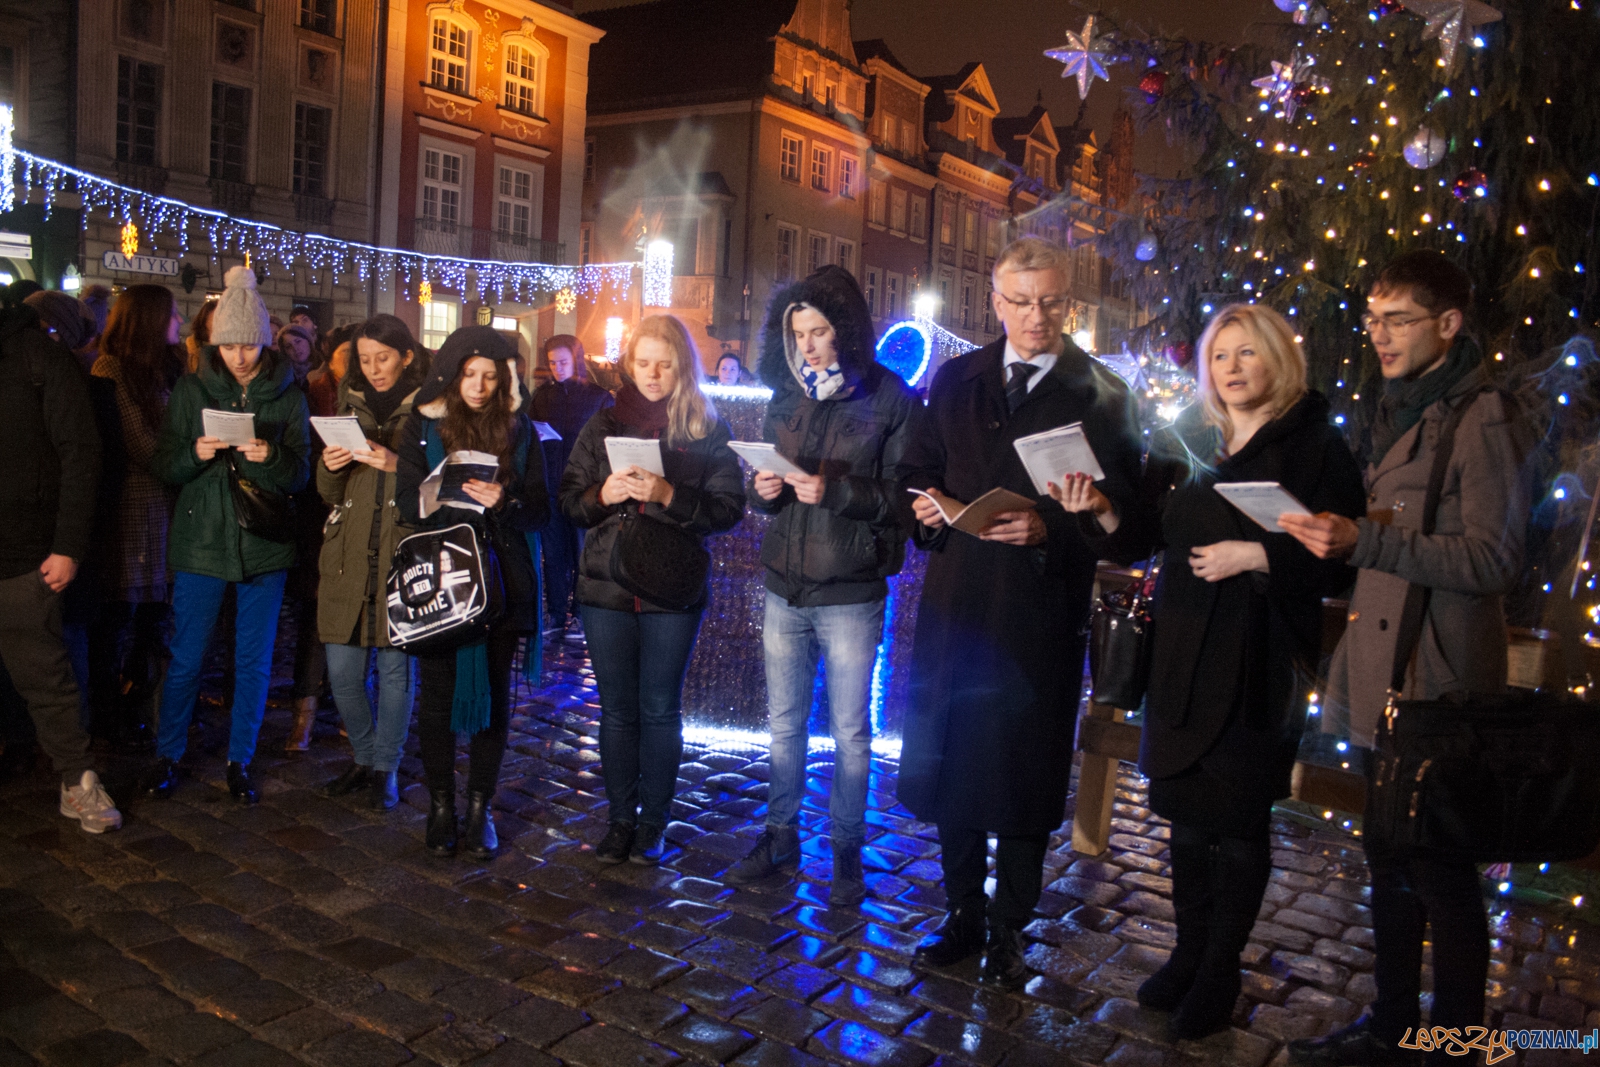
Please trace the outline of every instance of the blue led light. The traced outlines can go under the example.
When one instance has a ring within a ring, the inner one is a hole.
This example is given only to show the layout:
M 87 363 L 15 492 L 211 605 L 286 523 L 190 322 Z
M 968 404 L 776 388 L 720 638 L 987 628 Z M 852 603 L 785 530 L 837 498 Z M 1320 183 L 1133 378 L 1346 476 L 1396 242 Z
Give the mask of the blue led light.
M 877 346 L 878 362 L 902 377 L 909 385 L 916 385 L 928 367 L 935 344 L 931 331 L 918 320 L 905 320 L 894 324 L 885 330 Z

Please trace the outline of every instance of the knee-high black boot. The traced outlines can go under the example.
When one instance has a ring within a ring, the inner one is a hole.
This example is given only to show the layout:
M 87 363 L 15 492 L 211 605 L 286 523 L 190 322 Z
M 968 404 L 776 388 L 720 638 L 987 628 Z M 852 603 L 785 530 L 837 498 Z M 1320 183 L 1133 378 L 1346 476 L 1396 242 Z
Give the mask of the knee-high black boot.
M 1265 831 L 1257 838 L 1220 837 L 1213 856 L 1212 909 L 1206 946 L 1193 984 L 1170 1019 L 1168 1033 L 1171 1040 L 1195 1040 L 1228 1028 L 1241 987 L 1240 957 L 1255 922 L 1271 872 L 1270 848 Z
M 1144 1008 L 1169 1012 L 1177 1007 L 1192 986 L 1200 969 L 1208 938 L 1212 911 L 1213 845 L 1210 835 L 1181 823 L 1173 822 L 1169 848 L 1172 876 L 1172 895 L 1177 931 L 1177 942 L 1168 961 L 1138 988 L 1138 1001 Z

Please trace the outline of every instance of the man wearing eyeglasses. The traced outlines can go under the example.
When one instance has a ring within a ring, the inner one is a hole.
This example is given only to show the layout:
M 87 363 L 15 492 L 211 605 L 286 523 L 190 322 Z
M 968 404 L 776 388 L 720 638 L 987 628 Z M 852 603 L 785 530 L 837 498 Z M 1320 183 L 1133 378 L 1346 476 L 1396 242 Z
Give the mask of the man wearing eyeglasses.
M 1082 629 L 1095 579 L 1097 555 L 1080 537 L 1073 516 L 1035 489 L 1012 443 L 1019 438 L 1081 421 L 1106 478 L 1096 485 L 1119 506 L 1136 509 L 1142 438 L 1127 385 L 1063 336 L 1072 266 L 1067 250 L 1031 237 L 1009 245 L 995 261 L 993 304 L 1007 336 L 942 366 L 931 387 L 926 416 L 901 462 L 904 484 L 939 496 L 947 513 L 999 486 L 1031 499 L 1027 509 L 1001 515 L 978 536 L 949 529 L 932 501 L 916 497 L 914 537 L 930 556 L 917 620 L 898 797 L 917 817 L 938 825 L 948 916 L 916 949 L 920 962 L 947 967 L 987 948 L 982 979 L 1009 989 L 1027 982 L 1021 934 L 1039 898 L 1048 836 L 1062 823 L 1085 655 Z M 994 902 L 985 897 L 987 837 L 997 836 Z
M 1370 750 L 1389 686 L 1407 597 L 1428 593 L 1420 638 L 1406 674 L 1403 698 L 1429 700 L 1455 693 L 1486 695 L 1503 691 L 1507 681 L 1507 640 L 1503 598 L 1519 575 L 1529 506 L 1529 482 L 1524 469 L 1528 438 L 1513 402 L 1491 388 L 1481 351 L 1463 329 L 1472 291 L 1468 276 L 1438 253 L 1418 250 L 1398 257 L 1378 275 L 1363 320 L 1385 376 L 1384 393 L 1374 425 L 1368 516 L 1358 521 L 1331 515 L 1281 517 L 1281 525 L 1320 558 L 1344 558 L 1359 569 L 1344 634 L 1332 658 L 1323 729 L 1348 736 L 1352 745 Z M 1490 946 L 1475 864 L 1426 854 L 1394 855 L 1368 839 L 1377 997 L 1362 1020 L 1324 1038 L 1290 1043 L 1290 1063 L 1330 1067 L 1347 1063 L 1383 1067 L 1413 1062 L 1413 1055 L 1397 1045 L 1418 1024 L 1424 925 L 1432 926 L 1433 1000 L 1431 1026 L 1481 1026 Z M 1442 427 L 1459 417 L 1433 530 L 1423 532 L 1424 503 Z

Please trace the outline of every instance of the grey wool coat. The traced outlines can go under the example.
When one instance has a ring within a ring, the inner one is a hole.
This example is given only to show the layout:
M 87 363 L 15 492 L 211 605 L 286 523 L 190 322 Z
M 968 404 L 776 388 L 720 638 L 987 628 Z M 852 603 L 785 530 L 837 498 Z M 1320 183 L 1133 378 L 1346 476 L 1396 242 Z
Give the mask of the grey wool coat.
M 1449 693 L 1494 694 L 1506 688 L 1507 642 L 1503 597 L 1512 587 L 1521 568 L 1531 490 L 1524 461 L 1528 451 L 1527 433 L 1509 402 L 1497 392 L 1478 393 L 1489 381 L 1481 366 L 1464 377 L 1442 401 L 1434 403 L 1367 473 L 1369 517 L 1358 520 L 1359 538 L 1350 562 L 1359 572 L 1347 615 L 1347 628 L 1332 658 L 1323 730 L 1348 735 L 1354 745 L 1370 748 L 1387 697 L 1401 617 L 1411 582 L 1433 590 L 1416 653 L 1407 671 L 1404 699 L 1434 699 Z M 1447 406 L 1470 403 L 1456 434 L 1432 535 L 1421 534 L 1425 494 Z

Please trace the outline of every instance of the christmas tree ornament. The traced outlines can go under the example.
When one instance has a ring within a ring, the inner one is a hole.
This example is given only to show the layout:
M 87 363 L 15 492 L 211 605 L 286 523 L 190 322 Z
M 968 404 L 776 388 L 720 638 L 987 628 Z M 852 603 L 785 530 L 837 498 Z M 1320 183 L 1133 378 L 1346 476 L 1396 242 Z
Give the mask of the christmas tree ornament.
M 1376 154 L 1370 151 L 1365 151 L 1356 156 L 1351 165 L 1352 169 L 1362 170 L 1366 169 L 1376 162 L 1377 158 Z
M 1162 70 L 1150 70 L 1143 76 L 1138 84 L 1138 89 L 1145 94 L 1148 103 L 1153 103 L 1164 95 L 1165 87 L 1168 75 Z
M 1488 186 L 1488 179 L 1485 173 L 1477 168 L 1469 168 L 1455 178 L 1451 186 L 1452 195 L 1457 199 L 1463 201 L 1486 197 Z
M 1382 19 L 1402 9 L 1402 4 L 1397 0 L 1379 0 L 1372 13 L 1375 19 Z
M 1447 145 L 1445 139 L 1426 126 L 1420 126 L 1403 148 L 1403 156 L 1409 165 L 1417 169 L 1428 169 L 1438 164 L 1446 155 Z
M 1293 21 L 1298 25 L 1322 25 L 1328 23 L 1330 16 L 1328 9 L 1320 3 L 1303 4 L 1303 3 L 1293 11 Z
M 1275 6 L 1281 11 L 1287 13 L 1294 11 L 1299 5 L 1302 0 L 1274 0 Z
M 1080 100 L 1085 98 L 1094 79 L 1108 80 L 1106 66 L 1116 60 L 1110 56 L 1112 46 L 1109 37 L 1095 35 L 1096 16 L 1089 15 L 1081 33 L 1066 31 L 1068 47 L 1046 50 L 1045 55 L 1064 64 L 1062 78 L 1077 78 Z
M 1134 254 L 1136 260 L 1140 262 L 1148 262 L 1154 259 L 1158 252 L 1159 246 L 1157 239 L 1152 235 L 1147 233 L 1142 236 L 1137 243 Z
M 1261 96 L 1275 101 L 1281 109 L 1286 120 L 1293 121 L 1297 109 L 1314 93 L 1323 91 L 1330 85 L 1326 79 L 1314 76 L 1310 73 L 1315 64 L 1314 57 L 1305 56 L 1296 48 L 1287 64 L 1272 60 L 1272 75 L 1253 80 L 1250 84 L 1261 91 Z M 1310 91 L 1297 94 L 1297 89 L 1303 85 Z
M 1440 65 L 1446 68 L 1452 67 L 1463 35 L 1467 29 L 1497 21 L 1503 17 L 1501 12 L 1480 0 L 1405 0 L 1404 7 L 1423 18 L 1426 24 L 1423 34 L 1424 39 L 1438 39 L 1440 46 Z

